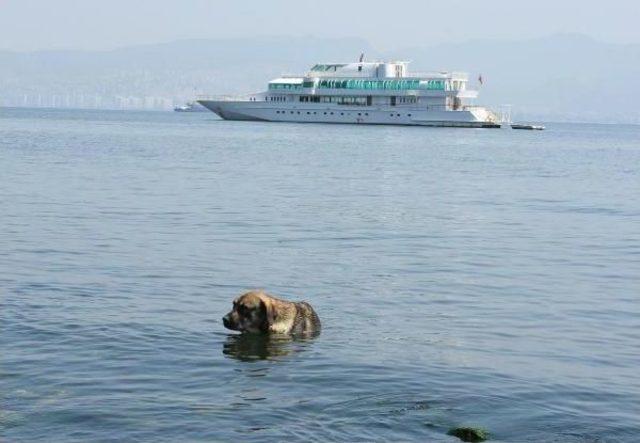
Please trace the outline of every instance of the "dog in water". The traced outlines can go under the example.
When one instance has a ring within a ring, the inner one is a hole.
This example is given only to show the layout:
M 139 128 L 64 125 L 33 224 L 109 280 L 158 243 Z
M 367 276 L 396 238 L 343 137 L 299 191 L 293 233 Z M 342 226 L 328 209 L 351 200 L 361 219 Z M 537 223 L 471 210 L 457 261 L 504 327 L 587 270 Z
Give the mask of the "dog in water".
M 292 334 L 296 335 L 305 334 L 316 334 L 320 332 L 321 325 L 320 320 L 313 308 L 307 302 L 290 302 L 273 297 L 260 290 L 254 290 L 241 295 L 233 301 L 233 309 L 223 317 L 223 323 L 226 328 L 242 332 L 263 333 Z

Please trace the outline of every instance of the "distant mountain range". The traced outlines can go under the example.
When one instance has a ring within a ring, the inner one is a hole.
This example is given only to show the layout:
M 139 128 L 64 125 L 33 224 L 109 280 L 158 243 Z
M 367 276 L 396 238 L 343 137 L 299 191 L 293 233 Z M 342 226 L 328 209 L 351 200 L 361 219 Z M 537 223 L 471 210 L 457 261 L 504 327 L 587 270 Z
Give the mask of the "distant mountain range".
M 7 106 L 38 106 L 165 109 L 192 99 L 195 94 L 212 94 L 252 92 L 264 89 L 268 80 L 283 73 L 301 73 L 317 62 L 355 60 L 363 51 L 368 59 L 397 59 L 412 60 L 411 70 L 460 70 L 469 72 L 474 86 L 478 86 L 476 79 L 480 73 L 483 78 L 479 103 L 490 105 L 511 104 L 516 118 L 538 120 L 640 123 L 640 86 L 640 45 L 624 45 L 603 43 L 581 35 L 555 35 L 544 38 L 518 41 L 494 40 L 475 40 L 462 43 L 410 47 L 389 53 L 378 51 L 364 40 L 356 38 L 339 39 L 275 37 L 218 40 L 185 40 L 160 44 L 129 47 L 108 51 L 45 51 L 28 53 L 0 51 L 0 104 Z

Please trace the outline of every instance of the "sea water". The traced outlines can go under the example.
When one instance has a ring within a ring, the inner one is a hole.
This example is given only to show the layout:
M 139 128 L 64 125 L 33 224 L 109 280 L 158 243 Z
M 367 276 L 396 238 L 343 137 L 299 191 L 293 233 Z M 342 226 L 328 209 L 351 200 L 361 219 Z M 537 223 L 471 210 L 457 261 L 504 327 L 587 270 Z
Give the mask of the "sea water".
M 239 122 L 221 121 L 210 113 L 185 113 L 0 109 L 0 393 L 0 436 L 3 441 L 458 441 L 446 432 L 456 426 L 485 427 L 493 441 L 633 442 L 640 436 L 640 126 L 547 124 L 547 131 Z M 322 319 L 323 333 L 314 341 L 245 336 L 224 329 L 221 320 L 233 298 L 251 288 L 262 288 L 285 299 L 310 301 Z

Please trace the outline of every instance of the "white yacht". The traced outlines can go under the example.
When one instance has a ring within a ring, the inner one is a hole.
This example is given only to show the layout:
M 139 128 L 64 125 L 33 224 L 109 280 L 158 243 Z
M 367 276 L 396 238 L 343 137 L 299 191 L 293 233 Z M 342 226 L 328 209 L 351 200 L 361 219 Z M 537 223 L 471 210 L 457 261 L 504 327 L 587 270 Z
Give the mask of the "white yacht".
M 297 122 L 410 125 L 460 127 L 500 127 L 499 117 L 487 108 L 471 104 L 479 92 L 467 88 L 468 74 L 452 72 L 408 73 L 408 62 L 364 62 L 361 57 L 358 63 L 332 63 L 316 64 L 303 76 L 283 76 L 269 82 L 267 91 L 240 97 L 199 97 L 198 102 L 224 119 L 233 120 L 253 120 L 279 122 Z

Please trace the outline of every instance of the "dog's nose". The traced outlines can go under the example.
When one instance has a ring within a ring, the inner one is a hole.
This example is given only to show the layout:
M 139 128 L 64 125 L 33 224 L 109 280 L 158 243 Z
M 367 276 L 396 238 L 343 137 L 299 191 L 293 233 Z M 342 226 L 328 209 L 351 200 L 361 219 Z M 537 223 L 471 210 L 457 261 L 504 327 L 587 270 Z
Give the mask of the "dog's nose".
M 229 320 L 228 315 L 226 315 L 222 318 L 223 324 L 225 327 L 229 327 L 229 322 L 230 324 Z

